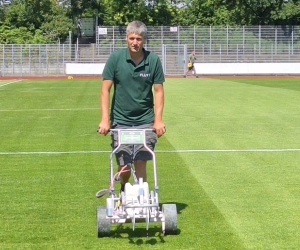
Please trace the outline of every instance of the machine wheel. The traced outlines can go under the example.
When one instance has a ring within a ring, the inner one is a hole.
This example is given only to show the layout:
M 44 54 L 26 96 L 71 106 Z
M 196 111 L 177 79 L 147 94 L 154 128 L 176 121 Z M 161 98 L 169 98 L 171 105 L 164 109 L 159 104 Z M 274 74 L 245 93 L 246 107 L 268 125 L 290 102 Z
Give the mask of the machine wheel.
M 177 233 L 177 211 L 176 204 L 163 204 L 162 207 L 162 213 L 164 214 L 165 222 L 165 229 L 163 233 L 166 235 L 176 235 Z
M 110 219 L 107 219 L 106 216 L 106 207 L 104 206 L 98 206 L 97 209 L 97 215 L 96 213 L 97 219 L 97 233 L 98 237 L 102 237 L 109 236 L 110 234 Z

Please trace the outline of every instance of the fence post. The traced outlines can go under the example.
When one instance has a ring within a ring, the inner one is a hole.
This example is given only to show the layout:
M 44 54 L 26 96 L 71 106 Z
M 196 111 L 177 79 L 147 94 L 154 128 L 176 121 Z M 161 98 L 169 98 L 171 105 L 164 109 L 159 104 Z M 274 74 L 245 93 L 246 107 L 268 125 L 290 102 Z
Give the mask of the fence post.
M 21 66 L 20 64 L 21 72 L 21 76 L 23 76 L 23 45 L 20 45 L 21 49 L 20 47 L 20 52 Z
M 92 48 L 93 60 L 93 64 L 95 61 L 95 44 L 92 44 Z
M 114 28 L 116 26 L 113 26 L 113 52 L 115 49 L 115 41 Z
M 290 43 L 289 41 L 288 48 L 288 53 L 289 51 L 288 55 L 289 63 L 290 61 L 290 55 L 291 53 L 290 52 L 291 48 Z
M 6 45 L 2 44 L 2 49 L 3 59 L 2 57 L 3 61 L 2 59 L 3 63 L 2 65 L 3 65 L 1 69 L 0 70 L 1 76 L 4 76 L 4 71 L 5 61 L 4 57 L 5 59 L 5 50 L 4 46 Z
M 4 44 L 0 44 L 2 45 L 2 66 L 0 63 L 0 68 L 1 66 L 0 71 L 0 76 L 5 76 L 2 74 L 4 74 L 3 70 L 4 66 Z
M 271 44 L 271 62 L 273 62 L 273 44 Z
M 47 54 L 48 48 L 48 44 L 46 44 L 46 48 L 45 51 L 46 57 L 45 61 L 46 63 L 45 62 L 46 66 L 46 71 L 48 76 L 48 52 Z
M 164 43 L 164 38 L 163 27 L 165 26 L 161 26 L 161 45 L 165 44 Z
M 211 47 L 212 41 L 211 34 L 212 30 L 211 32 L 211 25 L 210 28 L 210 56 L 211 54 Z
M 226 43 L 227 55 L 228 57 L 228 53 L 229 41 L 229 37 L 228 24 L 226 27 L 226 34 L 227 38 L 226 36 Z
M 259 51 L 259 56 L 261 53 L 261 25 L 259 25 L 259 49 L 258 47 Z
M 194 38 L 193 41 L 194 39 L 193 47 L 194 52 L 196 49 L 196 29 L 194 24 Z
M 188 55 L 187 52 L 187 44 L 184 44 L 184 57 L 183 62 L 184 60 L 183 66 L 184 64 L 183 69 L 183 74 L 185 74 L 186 67 L 187 61 L 186 60 Z
M 162 44 L 162 65 L 164 74 L 166 74 L 166 45 Z
M 179 25 L 177 29 L 178 39 L 177 37 L 178 41 L 177 42 L 178 46 L 177 51 L 178 51 L 178 55 L 179 57 L 179 53 L 180 39 L 180 27 Z
M 292 32 L 291 36 L 292 34 L 291 39 L 292 47 L 291 50 L 292 48 L 291 53 L 293 56 L 294 46 L 294 42 L 293 44 L 294 36 L 294 26 L 292 26 Z
M 72 56 L 72 33 L 73 32 L 69 31 L 69 53 L 70 57 L 69 59 L 71 62 Z
M 0 70 L 0 76 L 4 76 L 4 61 L 5 63 L 4 59 L 5 57 L 4 50 L 4 44 L 2 44 L 2 64 Z
M 243 54 L 244 56 L 245 46 L 245 26 L 243 26 Z
M 77 40 L 79 40 L 77 36 L 76 47 L 75 60 L 77 63 L 78 59 L 78 54 L 79 48 L 78 50 L 79 41 Z
M 254 43 L 253 53 L 254 51 L 254 62 L 256 62 L 256 47 Z
M 205 60 L 204 56 L 205 58 L 204 49 L 204 44 L 202 44 L 202 61 L 204 64 L 204 58 Z
M 278 36 L 277 29 L 277 25 L 275 28 L 275 39 L 274 50 L 274 54 L 277 55 L 277 34 Z
M 14 46 L 12 43 L 11 48 L 11 53 L 12 67 L 12 72 L 14 75 Z
M 31 46 L 29 43 L 28 48 L 28 53 L 29 59 L 28 57 L 29 68 L 29 72 L 31 75 L 31 60 L 32 62 L 31 57 Z

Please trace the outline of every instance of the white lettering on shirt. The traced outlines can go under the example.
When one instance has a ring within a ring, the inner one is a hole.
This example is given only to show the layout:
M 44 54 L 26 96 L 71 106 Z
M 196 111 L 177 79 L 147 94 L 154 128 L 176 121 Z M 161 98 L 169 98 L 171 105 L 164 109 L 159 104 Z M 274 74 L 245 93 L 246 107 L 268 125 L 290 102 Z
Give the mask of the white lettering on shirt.
M 146 78 L 150 77 L 150 73 L 140 73 L 140 75 L 138 76 L 145 78 Z

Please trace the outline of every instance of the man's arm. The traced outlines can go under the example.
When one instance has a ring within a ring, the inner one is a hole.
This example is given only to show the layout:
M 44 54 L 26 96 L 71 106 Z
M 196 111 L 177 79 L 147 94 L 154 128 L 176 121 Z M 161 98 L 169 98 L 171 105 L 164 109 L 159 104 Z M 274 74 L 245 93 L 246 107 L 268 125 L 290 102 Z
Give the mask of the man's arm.
M 100 95 L 100 99 L 101 113 L 102 114 L 101 121 L 99 125 L 98 133 L 106 135 L 107 134 L 110 128 L 110 116 L 109 112 L 110 104 L 110 90 L 113 83 L 113 81 L 112 80 L 104 79 L 103 78 L 101 91 Z
M 158 137 L 162 136 L 165 132 L 166 131 L 165 126 L 162 119 L 164 104 L 164 91 L 163 84 L 154 84 L 154 105 L 155 103 L 154 110 L 154 123 L 153 127 L 156 131 L 156 133 Z

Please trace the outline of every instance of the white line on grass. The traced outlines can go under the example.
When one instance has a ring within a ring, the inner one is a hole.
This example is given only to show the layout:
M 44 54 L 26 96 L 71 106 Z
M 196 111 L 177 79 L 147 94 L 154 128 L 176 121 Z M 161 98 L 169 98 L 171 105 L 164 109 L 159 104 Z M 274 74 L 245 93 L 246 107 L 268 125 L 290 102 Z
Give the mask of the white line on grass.
M 0 152 L 0 155 L 40 155 L 46 154 L 44 155 L 51 155 L 68 154 L 85 154 L 102 153 L 109 153 L 112 151 L 95 151 L 91 150 L 93 151 L 43 151 L 37 152 L 39 151 L 33 152 Z
M 155 152 L 168 153 L 184 153 L 203 152 L 205 153 L 210 152 L 287 152 L 300 151 L 300 149 L 295 149 L 297 148 L 292 149 L 293 148 L 289 149 L 206 149 L 200 150 L 202 149 L 186 150 L 170 150 L 172 151 L 164 150 L 159 150 Z
M 0 87 L 1 87 L 14 83 L 22 81 L 23 80 L 15 80 L 17 81 L 13 81 L 0 85 Z
M 70 109 L 66 108 L 65 109 L 61 108 L 54 108 L 50 109 L 22 109 L 8 110 L 10 109 L 6 110 L 0 110 L 0 112 L 23 112 L 40 111 L 73 111 L 90 110 L 100 110 L 100 108 L 74 108 Z
M 154 152 L 159 153 L 209 153 L 230 152 L 281 152 L 300 152 L 300 148 L 289 148 L 283 149 L 284 148 L 280 149 L 222 149 L 210 149 L 204 150 L 199 149 L 189 150 L 157 150 Z M 111 151 L 104 150 L 102 151 L 92 150 L 90 151 L 47 151 L 37 152 L 39 151 L 33 152 L 0 152 L 0 155 L 31 155 L 46 154 L 50 155 L 69 154 L 80 154 L 107 153 L 111 153 Z

